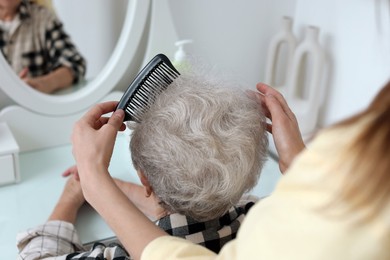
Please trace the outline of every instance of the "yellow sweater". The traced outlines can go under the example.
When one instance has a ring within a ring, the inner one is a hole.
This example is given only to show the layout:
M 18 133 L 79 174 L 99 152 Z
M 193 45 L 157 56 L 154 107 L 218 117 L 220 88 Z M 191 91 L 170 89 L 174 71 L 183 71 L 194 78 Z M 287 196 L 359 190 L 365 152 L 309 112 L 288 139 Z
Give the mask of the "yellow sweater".
M 195 245 L 185 240 L 173 237 L 160 237 L 151 242 L 145 249 L 142 256 L 143 260 L 154 259 L 265 259 L 269 260 L 298 259 L 302 260 L 307 259 L 321 260 L 350 259 L 356 260 L 363 259 L 390 259 L 390 205 L 369 222 L 356 224 L 353 220 L 360 214 L 356 212 L 340 217 L 330 217 L 323 208 L 337 196 L 337 189 L 346 181 L 345 177 L 350 167 L 348 163 L 335 167 L 340 160 L 342 152 L 340 148 L 352 140 L 360 130 L 364 121 L 352 128 L 326 130 L 320 134 L 295 161 L 286 174 L 280 181 L 272 195 L 256 204 L 250 211 L 240 229 L 237 238 L 226 245 L 218 255 L 200 246 Z

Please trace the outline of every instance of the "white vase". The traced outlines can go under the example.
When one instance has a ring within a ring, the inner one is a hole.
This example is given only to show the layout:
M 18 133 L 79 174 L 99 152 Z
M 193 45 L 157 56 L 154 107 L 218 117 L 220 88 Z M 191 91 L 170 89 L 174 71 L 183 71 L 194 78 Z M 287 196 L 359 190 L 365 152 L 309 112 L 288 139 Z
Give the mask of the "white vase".
M 269 46 L 266 67 L 265 82 L 278 90 L 283 93 L 285 92 L 285 87 L 289 72 L 291 68 L 291 64 L 293 57 L 294 51 L 297 44 L 297 40 L 292 31 L 293 20 L 289 17 L 283 17 L 282 22 L 282 30 L 271 39 Z
M 304 39 L 297 47 L 293 56 L 292 65 L 287 85 L 287 92 L 286 97 L 289 103 L 297 117 L 302 135 L 310 135 L 316 128 L 320 107 L 323 101 L 322 80 L 325 60 L 324 52 L 318 40 L 319 34 L 319 28 L 312 26 L 308 26 L 305 31 L 305 35 Z

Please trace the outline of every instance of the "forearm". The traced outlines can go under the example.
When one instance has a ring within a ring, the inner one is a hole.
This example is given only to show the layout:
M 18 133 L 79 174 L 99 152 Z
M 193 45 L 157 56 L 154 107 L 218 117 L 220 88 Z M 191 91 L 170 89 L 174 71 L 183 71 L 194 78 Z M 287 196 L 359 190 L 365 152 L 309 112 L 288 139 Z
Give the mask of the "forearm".
M 156 226 L 132 203 L 129 200 L 118 188 L 113 180 L 109 175 L 107 170 L 87 168 L 82 175 L 81 180 L 84 195 L 86 199 L 97 211 L 105 220 L 115 233 L 121 242 L 132 256 L 136 259 L 139 259 L 143 250 L 150 242 L 156 238 L 167 234 Z M 89 175 L 92 177 L 85 181 L 82 179 Z M 94 173 L 93 175 L 88 173 L 87 171 Z
M 71 69 L 67 67 L 63 66 L 64 67 L 60 67 L 55 70 L 44 76 L 45 77 L 48 84 L 54 92 L 54 90 L 62 89 L 68 87 L 72 84 L 73 80 L 73 75 Z
M 51 93 L 57 90 L 69 87 L 72 84 L 73 80 L 73 75 L 71 69 L 67 67 L 59 67 L 59 68 L 54 71 L 53 71 L 48 74 L 38 77 L 32 78 L 28 78 L 24 79 L 27 84 L 40 91 L 46 93 Z
M 145 205 L 145 197 L 144 190 L 143 186 L 133 183 L 129 182 L 125 182 L 117 179 L 113 179 L 115 183 L 119 188 L 133 204 L 145 214 L 146 214 L 145 209 L 144 211 Z
M 64 202 L 60 202 L 58 203 L 57 203 L 53 211 L 50 216 L 49 215 L 48 221 L 54 220 L 58 220 L 68 222 L 72 224 L 75 224 L 77 216 L 78 210 L 78 208 L 75 208 L 74 205 Z
M 155 221 L 167 215 L 167 211 L 159 204 L 159 199 L 152 194 L 148 196 L 144 186 L 129 182 L 121 181 L 123 180 L 114 179 L 115 183 L 119 188 L 126 196 L 141 212 L 147 216 L 150 220 Z

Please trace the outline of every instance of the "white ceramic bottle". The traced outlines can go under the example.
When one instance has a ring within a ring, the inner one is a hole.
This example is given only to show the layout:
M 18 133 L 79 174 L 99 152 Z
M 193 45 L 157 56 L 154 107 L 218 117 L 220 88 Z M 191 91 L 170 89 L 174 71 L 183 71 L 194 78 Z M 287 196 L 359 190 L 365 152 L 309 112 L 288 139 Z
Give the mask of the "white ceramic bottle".
M 303 40 L 297 47 L 294 54 L 290 74 L 287 85 L 287 92 L 286 97 L 290 105 L 293 109 L 297 117 L 302 135 L 304 136 L 310 135 L 316 128 L 320 106 L 322 105 L 323 99 L 322 82 L 323 78 L 325 61 L 324 51 L 319 42 L 319 27 L 308 26 L 305 31 L 305 35 Z
M 265 79 L 265 83 L 266 83 L 278 89 L 280 92 L 285 93 L 287 79 L 290 70 L 294 52 L 297 44 L 297 40 L 292 31 L 293 20 L 289 17 L 283 17 L 282 22 L 282 30 L 271 39 L 269 46 L 266 67 Z

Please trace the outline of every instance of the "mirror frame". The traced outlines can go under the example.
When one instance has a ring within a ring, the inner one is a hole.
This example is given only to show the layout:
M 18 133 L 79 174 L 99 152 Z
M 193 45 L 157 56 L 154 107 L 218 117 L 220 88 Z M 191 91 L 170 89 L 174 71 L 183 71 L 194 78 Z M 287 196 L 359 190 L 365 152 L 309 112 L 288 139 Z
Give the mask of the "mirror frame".
M 72 93 L 61 95 L 55 95 L 45 94 L 35 90 L 24 83 L 16 74 L 8 64 L 3 55 L 0 55 L 0 70 L 5 73 L 0 78 L 0 88 L 15 102 L 19 105 L 27 109 L 40 114 L 52 116 L 67 115 L 73 114 L 86 109 L 101 99 L 116 87 L 125 74 L 127 70 L 133 63 L 136 52 L 147 22 L 150 5 L 150 0 L 129 0 L 127 7 L 126 15 L 119 39 L 113 53 L 104 67 L 97 77 L 87 83 L 87 85 Z

